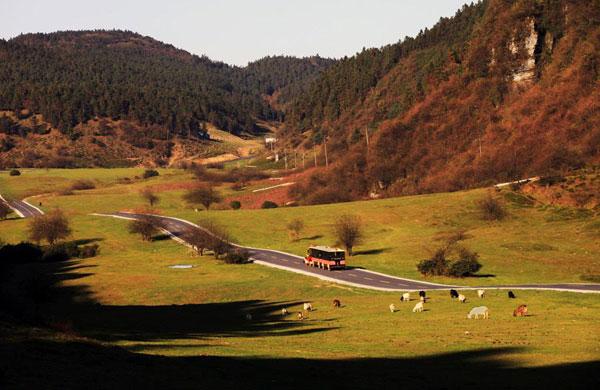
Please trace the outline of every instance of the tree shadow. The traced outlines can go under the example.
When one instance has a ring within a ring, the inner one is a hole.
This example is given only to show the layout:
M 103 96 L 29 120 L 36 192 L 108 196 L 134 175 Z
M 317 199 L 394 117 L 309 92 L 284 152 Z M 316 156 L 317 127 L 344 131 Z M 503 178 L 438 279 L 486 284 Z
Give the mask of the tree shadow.
M 3 362 L 2 382 L 9 388 L 81 388 L 159 388 L 280 389 L 340 389 L 344 388 L 363 389 L 477 389 L 598 388 L 600 380 L 596 374 L 600 368 L 600 361 L 592 361 L 531 367 L 520 367 L 512 360 L 514 355 L 524 350 L 519 348 L 491 348 L 416 357 L 335 359 L 256 357 L 228 357 L 194 356 L 178 357 L 141 354 L 84 340 L 66 341 L 22 338 L 11 342 L 0 340 L 0 357 Z M 310 378 L 303 377 L 303 373 L 311 373 Z
M 169 240 L 172 238 L 170 235 L 166 234 L 160 234 L 153 236 L 151 239 L 152 242 L 155 242 Z M 176 234 L 174 235 L 178 236 L 181 234 Z
M 387 252 L 392 248 L 378 248 L 376 249 L 362 250 L 358 251 L 354 251 L 353 254 L 354 256 L 361 255 L 375 255 Z
M 468 278 L 493 278 L 497 276 L 494 274 L 471 274 L 466 277 Z
M 81 245 L 87 245 L 93 243 L 104 241 L 104 238 L 91 238 L 87 239 L 81 239 L 70 241 L 73 243 L 78 246 Z
M 319 239 L 323 237 L 323 235 L 313 235 L 315 236 L 305 237 L 299 238 L 298 241 L 308 241 L 315 240 Z

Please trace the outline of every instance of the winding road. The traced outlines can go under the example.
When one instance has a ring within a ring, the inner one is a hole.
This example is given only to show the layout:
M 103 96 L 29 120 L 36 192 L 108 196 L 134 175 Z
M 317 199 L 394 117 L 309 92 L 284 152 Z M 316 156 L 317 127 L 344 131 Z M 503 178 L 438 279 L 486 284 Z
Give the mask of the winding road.
M 24 218 L 33 217 L 38 215 L 42 215 L 45 213 L 37 207 L 32 205 L 25 200 L 17 200 L 7 199 L 0 195 L 0 202 L 7 204 L 19 217 Z
M 439 284 L 397 277 L 379 273 L 360 268 L 349 268 L 345 270 L 328 271 L 323 269 L 304 266 L 303 257 L 275 250 L 237 246 L 248 250 L 254 263 L 297 273 L 340 284 L 374 290 L 389 291 L 447 290 L 453 288 L 464 290 L 472 290 L 480 288 L 491 289 L 537 290 L 569 291 L 583 293 L 600 293 L 600 284 L 571 284 L 567 283 L 555 284 L 542 284 L 506 285 L 475 287 Z M 190 246 L 183 240 L 184 232 L 191 227 L 199 227 L 191 222 L 178 218 L 156 215 L 152 215 L 160 224 L 165 232 L 178 242 Z M 123 212 L 109 214 L 96 214 L 94 215 L 126 219 L 139 219 L 143 214 Z
M 348 268 L 344 270 L 329 271 L 304 265 L 303 257 L 275 250 L 237 246 L 248 250 L 254 263 L 297 273 L 327 281 L 350 286 L 374 290 L 389 291 L 447 290 L 452 288 L 464 290 L 472 290 L 480 288 L 491 289 L 536 290 L 566 291 L 584 293 L 600 293 L 600 284 L 571 283 L 506 285 L 475 287 L 439 284 L 397 277 L 359 268 Z M 157 215 L 152 215 L 163 228 L 164 232 L 168 234 L 179 243 L 189 246 L 183 239 L 185 231 L 191 227 L 199 227 L 197 225 L 185 220 L 177 218 Z M 25 201 L 6 199 L 0 195 L 0 202 L 4 202 L 20 216 L 26 218 L 44 214 L 42 210 Z M 98 216 L 118 218 L 130 220 L 139 218 L 145 215 L 126 212 L 119 212 L 108 214 L 92 214 Z

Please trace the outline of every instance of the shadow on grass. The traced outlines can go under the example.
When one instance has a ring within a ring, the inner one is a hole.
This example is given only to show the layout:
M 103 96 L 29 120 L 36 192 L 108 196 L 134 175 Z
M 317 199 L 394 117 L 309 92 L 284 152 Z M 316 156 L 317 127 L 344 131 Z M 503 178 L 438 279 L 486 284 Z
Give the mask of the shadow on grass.
M 466 277 L 467 278 L 493 278 L 497 276 L 494 274 L 471 274 Z
M 87 239 L 81 239 L 72 241 L 74 244 L 79 246 L 82 245 L 87 245 L 93 243 L 104 241 L 104 238 L 91 238 Z
M 308 237 L 303 237 L 298 240 L 299 241 L 308 241 L 315 240 L 319 239 L 323 237 L 323 235 L 316 235 Z
M 0 340 L 0 359 L 3 363 L 3 381 L 5 388 L 149 388 L 290 389 L 374 389 L 479 389 L 598 388 L 599 379 L 596 374 L 600 368 L 600 361 L 595 361 L 536 367 L 518 367 L 510 357 L 524 350 L 516 348 L 484 349 L 418 357 L 396 358 L 320 359 L 254 357 L 211 357 L 205 356 L 179 357 L 139 354 L 116 347 L 109 347 L 85 340 L 51 341 L 44 339 L 14 339 L 10 342 Z
M 355 251 L 353 253 L 354 256 L 361 255 L 375 255 L 379 254 L 384 253 L 390 250 L 392 248 L 379 248 L 375 249 L 371 249 L 367 250 Z

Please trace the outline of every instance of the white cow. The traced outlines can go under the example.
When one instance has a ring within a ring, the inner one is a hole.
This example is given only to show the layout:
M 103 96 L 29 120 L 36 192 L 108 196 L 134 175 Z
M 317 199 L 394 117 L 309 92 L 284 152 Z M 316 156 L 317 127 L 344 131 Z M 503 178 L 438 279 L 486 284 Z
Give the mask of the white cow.
M 462 294 L 459 294 L 458 298 L 459 302 L 464 303 L 466 302 L 466 296 Z
M 485 290 L 481 289 L 477 290 L 477 293 L 479 298 L 483 298 L 485 294 Z
M 404 293 L 401 297 L 401 301 L 406 301 L 406 302 L 410 301 L 410 293 L 406 292 L 408 293 Z
M 393 303 L 389 305 L 389 308 L 390 312 L 394 313 L 396 310 L 396 308 L 394 304 Z
M 422 301 L 420 301 L 415 305 L 413 309 L 413 313 L 420 312 L 422 312 L 424 308 L 424 305 Z
M 489 319 L 489 309 L 485 306 L 478 306 L 480 307 L 475 307 L 471 310 L 467 316 L 468 319 L 473 319 L 471 318 L 478 319 L 480 315 L 481 316 L 485 319 Z
M 313 309 L 312 305 L 310 304 L 312 303 L 304 303 L 303 308 L 306 311 L 312 311 Z
M 282 308 L 281 311 L 281 315 L 283 316 L 287 316 L 289 313 L 287 309 L 286 308 Z

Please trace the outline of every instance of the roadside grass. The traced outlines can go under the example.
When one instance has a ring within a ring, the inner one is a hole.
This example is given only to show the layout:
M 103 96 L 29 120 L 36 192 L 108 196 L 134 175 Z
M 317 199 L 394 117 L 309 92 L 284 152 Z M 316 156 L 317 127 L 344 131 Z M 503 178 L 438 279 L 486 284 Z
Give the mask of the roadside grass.
M 182 170 L 162 170 L 159 177 L 126 184 L 118 184 L 119 177 L 141 174 L 142 170 L 93 169 L 89 170 L 50 170 L 50 177 L 63 184 L 84 177 L 106 183 L 93 190 L 79 191 L 70 196 L 43 196 L 39 198 L 45 208 L 60 207 L 73 216 L 121 210 L 138 210 L 146 207 L 138 192 L 145 186 L 152 186 L 158 190 L 161 201 L 155 208 L 156 212 L 197 222 L 203 219 L 212 219 L 226 226 L 240 244 L 286 251 L 302 256 L 310 244 L 335 245 L 331 226 L 336 217 L 342 214 L 358 214 L 365 225 L 366 236 L 363 244 L 355 248 L 357 254 L 348 260 L 350 265 L 410 278 L 423 279 L 416 269 L 417 262 L 429 256 L 441 243 L 439 236 L 453 231 L 466 230 L 467 238 L 462 243 L 480 254 L 483 267 L 480 273 L 490 277 L 468 278 L 460 280 L 438 277 L 428 279 L 437 282 L 470 285 L 487 285 L 521 283 L 580 282 L 580 275 L 600 274 L 600 244 L 596 227 L 600 217 L 591 213 L 567 212 L 562 208 L 548 206 L 526 207 L 508 202 L 509 217 L 505 221 L 489 222 L 481 220 L 475 203 L 487 194 L 485 189 L 378 200 L 306 207 L 290 207 L 266 210 L 227 210 L 195 211 L 180 198 L 185 191 L 179 185 L 192 182 L 193 176 Z M 1 190 L 19 194 L 25 188 L 33 188 L 46 174 L 47 170 L 29 170 L 12 182 L 5 172 L 0 177 Z M 286 226 L 294 218 L 302 219 L 306 227 L 298 241 L 291 241 Z M 245 193 L 231 190 L 229 184 L 219 188 L 225 197 Z

